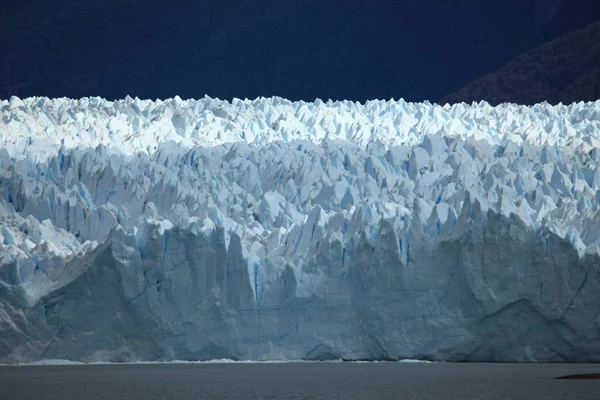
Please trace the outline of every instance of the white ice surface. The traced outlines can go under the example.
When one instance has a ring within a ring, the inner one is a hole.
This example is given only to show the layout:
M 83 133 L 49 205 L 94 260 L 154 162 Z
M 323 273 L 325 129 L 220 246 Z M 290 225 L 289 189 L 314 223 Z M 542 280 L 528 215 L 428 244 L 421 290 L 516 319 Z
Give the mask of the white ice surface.
M 358 299 L 353 291 L 432 291 L 432 299 L 414 298 L 415 307 L 443 304 L 453 272 L 446 265 L 434 267 L 441 254 L 449 260 L 464 250 L 457 263 L 470 271 L 466 276 L 486 316 L 524 298 L 547 319 L 564 318 L 580 307 L 578 297 L 597 281 L 590 269 L 562 274 L 596 256 L 600 245 L 600 169 L 600 101 L 556 106 L 541 104 L 530 107 L 507 104 L 492 108 L 488 103 L 444 105 L 398 101 L 342 102 L 291 102 L 280 98 L 222 101 L 216 99 L 149 101 L 128 98 L 114 103 L 96 98 L 79 99 L 16 98 L 0 101 L 0 281 L 23 303 L 0 309 L 0 331 L 11 333 L 39 329 L 19 326 L 18 316 L 82 281 L 82 277 L 109 250 L 119 267 L 126 305 L 143 299 L 158 313 L 165 292 L 173 309 L 161 312 L 172 330 L 176 313 L 199 313 L 197 306 L 184 300 L 192 296 L 221 298 L 220 308 L 278 310 L 293 299 L 317 299 L 335 307 Z M 316 334 L 320 339 L 303 337 L 300 351 L 277 346 L 271 337 L 255 349 L 237 351 L 242 357 L 300 358 L 317 345 L 319 357 L 328 352 L 359 358 L 364 354 L 339 338 Z M 421 347 L 397 348 L 398 337 L 412 337 L 405 326 L 387 336 L 391 347 L 378 352 L 403 358 L 427 355 Z M 454 345 L 472 334 L 454 332 L 459 339 L 436 340 L 429 326 L 428 343 L 437 343 L 431 357 L 448 358 Z M 578 318 L 569 328 L 589 335 L 598 317 Z M 0 350 L 0 358 L 38 357 L 25 345 L 25 350 Z M 523 350 L 523 359 L 551 359 L 537 350 Z M 100 352 L 90 360 L 113 357 Z M 552 272 L 538 272 L 550 264 Z M 359 275 L 361 283 L 348 286 Z M 159 298 L 149 298 L 149 287 Z M 438 327 L 449 322 L 431 322 Z M 66 354 L 53 350 L 58 358 Z

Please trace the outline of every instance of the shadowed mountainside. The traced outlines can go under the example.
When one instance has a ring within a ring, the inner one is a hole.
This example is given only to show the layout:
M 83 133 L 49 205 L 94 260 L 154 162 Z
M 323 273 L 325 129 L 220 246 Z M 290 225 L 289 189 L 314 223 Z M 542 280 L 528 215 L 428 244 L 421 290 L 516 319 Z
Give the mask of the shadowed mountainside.
M 550 41 L 568 33 L 582 28 L 596 21 L 600 18 L 600 3 L 596 0 L 535 0 L 536 16 L 536 25 L 546 41 Z
M 593 0 L 404 0 L 314 0 L 292 1 L 264 0 L 175 0 L 168 2 L 161 0 L 30 0 L 26 2 L 3 2 L 0 7 L 0 98 L 37 96 L 68 97 L 99 96 L 114 100 L 129 95 L 142 98 L 201 97 L 206 94 L 226 99 L 277 95 L 293 100 L 323 98 L 361 100 L 380 98 L 403 98 L 414 101 L 437 100 L 458 90 L 484 74 L 495 71 L 515 56 L 600 18 L 600 2 Z
M 556 39 L 518 57 L 496 72 L 484 76 L 468 85 L 463 89 L 443 99 L 442 103 L 468 102 L 485 100 L 494 105 L 504 102 L 512 102 L 524 104 L 532 104 L 544 101 L 552 103 L 568 103 L 580 101 L 591 101 L 600 98 L 600 21 L 585 28 Z
M 114 99 L 128 95 L 149 98 L 217 96 L 223 98 L 279 95 L 293 100 L 322 98 L 361 100 L 379 98 L 404 98 L 408 100 L 439 99 L 487 72 L 495 70 L 513 57 L 542 43 L 544 38 L 540 30 L 555 20 L 555 13 L 544 13 L 554 2 L 535 0 L 482 1 L 478 0 L 306 0 L 300 1 L 254 0 L 217 1 L 213 0 L 107 0 L 59 0 L 53 1 L 31 0 L 0 5 L 0 98 L 37 96 L 62 97 L 99 96 Z

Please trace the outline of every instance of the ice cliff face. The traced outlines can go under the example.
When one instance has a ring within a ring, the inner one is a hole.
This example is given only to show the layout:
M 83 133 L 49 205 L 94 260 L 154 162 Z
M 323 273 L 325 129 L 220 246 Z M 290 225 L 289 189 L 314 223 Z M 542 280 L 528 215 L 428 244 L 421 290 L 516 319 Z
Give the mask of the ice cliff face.
M 486 104 L 442 106 L 391 101 L 293 103 L 277 98 L 227 102 L 206 98 L 199 101 L 122 101 L 14 98 L 0 103 L 0 362 L 64 358 L 87 361 L 110 361 L 232 358 L 243 359 L 418 358 L 477 361 L 600 361 L 600 170 L 600 103 L 527 107 L 505 105 L 493 108 Z

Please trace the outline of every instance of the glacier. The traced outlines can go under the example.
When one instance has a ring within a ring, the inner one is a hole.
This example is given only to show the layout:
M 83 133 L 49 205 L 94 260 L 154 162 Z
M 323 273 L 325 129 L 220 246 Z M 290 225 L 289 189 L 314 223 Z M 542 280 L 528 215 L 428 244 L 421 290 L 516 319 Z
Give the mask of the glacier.
M 216 99 L 151 101 L 129 98 L 113 102 L 100 99 L 13 98 L 0 101 L 0 363 L 21 363 L 61 359 L 82 362 L 116 362 L 231 359 L 236 360 L 382 360 L 600 362 L 600 101 L 567 105 L 540 104 L 530 107 L 506 104 L 493 107 L 486 103 L 444 105 L 391 101 L 292 102 L 278 97 L 227 101 Z

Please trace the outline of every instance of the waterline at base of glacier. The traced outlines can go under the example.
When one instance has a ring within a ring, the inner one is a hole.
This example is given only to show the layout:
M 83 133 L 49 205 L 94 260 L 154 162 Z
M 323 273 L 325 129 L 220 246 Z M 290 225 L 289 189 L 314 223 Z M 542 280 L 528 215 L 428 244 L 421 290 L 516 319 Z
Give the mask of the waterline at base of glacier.
M 411 363 L 428 364 L 432 361 L 408 359 L 395 361 L 391 361 L 341 360 L 312 361 L 306 360 L 241 360 L 219 359 L 204 361 L 187 361 L 183 360 L 165 361 L 148 361 L 126 362 L 121 363 L 115 362 L 99 362 L 85 363 L 76 361 L 55 359 L 56 360 L 44 360 L 27 363 L 17 364 L 0 364 L 0 367 L 5 366 L 82 366 L 105 365 L 151 365 L 188 364 L 278 364 L 301 363 L 390 363 L 394 362 L 403 363 Z

